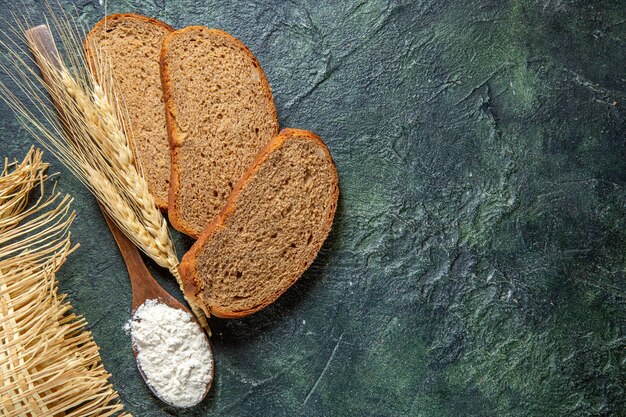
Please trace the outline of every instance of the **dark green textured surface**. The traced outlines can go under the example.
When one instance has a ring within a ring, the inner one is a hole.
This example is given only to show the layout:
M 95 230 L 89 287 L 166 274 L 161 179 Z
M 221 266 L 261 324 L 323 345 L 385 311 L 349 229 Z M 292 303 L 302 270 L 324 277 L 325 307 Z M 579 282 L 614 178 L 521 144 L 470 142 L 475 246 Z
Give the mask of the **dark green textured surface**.
M 273 88 L 281 125 L 314 130 L 327 141 L 340 172 L 341 199 L 332 234 L 311 270 L 276 304 L 247 319 L 231 321 L 213 320 L 216 378 L 209 399 L 188 412 L 165 407 L 150 395 L 135 370 L 128 337 L 120 329 L 130 314 L 130 289 L 124 265 L 92 199 L 60 165 L 60 190 L 76 195 L 75 240 L 83 245 L 62 270 L 60 281 L 78 312 L 85 315 L 102 350 L 103 361 L 129 410 L 137 416 L 467 416 L 626 416 L 626 250 L 625 235 L 626 7 L 622 1 L 529 0 L 310 1 L 109 1 L 109 12 L 132 11 L 159 18 L 177 28 L 198 23 L 227 30 L 245 42 L 260 59 Z M 3 106 L 0 127 L 2 154 L 20 158 L 32 141 Z M 91 25 L 105 14 L 98 1 L 76 0 L 84 23 Z M 170 291 L 175 287 L 163 271 L 153 269 Z M 1 0 L 3 15 L 15 10 L 14 1 Z M 180 253 L 191 243 L 177 237 Z M 31 0 L 28 7 L 42 8 Z

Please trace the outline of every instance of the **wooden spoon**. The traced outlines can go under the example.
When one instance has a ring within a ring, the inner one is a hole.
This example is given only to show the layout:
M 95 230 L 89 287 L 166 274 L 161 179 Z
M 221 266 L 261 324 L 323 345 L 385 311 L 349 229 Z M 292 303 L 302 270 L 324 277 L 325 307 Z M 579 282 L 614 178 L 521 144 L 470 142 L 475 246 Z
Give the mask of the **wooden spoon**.
M 100 208 L 124 259 L 130 276 L 132 289 L 132 315 L 145 301 L 154 299 L 170 307 L 181 310 L 189 314 L 209 344 L 207 336 L 193 314 L 183 305 L 162 288 L 154 279 L 146 267 L 137 248 L 119 229 L 100 205 Z M 25 36 L 31 43 L 33 48 L 40 52 L 42 56 L 36 58 L 37 64 L 41 70 L 42 76 L 46 82 L 50 82 L 45 71 L 46 66 L 44 62 L 39 61 L 44 58 L 50 65 L 58 69 L 62 68 L 60 56 L 50 29 L 47 25 L 41 25 L 24 31 Z M 136 349 L 133 345 L 133 352 L 140 374 L 152 392 L 166 404 L 174 406 L 161 398 L 148 382 L 146 377 L 138 361 Z M 201 399 L 205 398 L 210 388 L 213 377 L 211 374 L 211 378 Z M 214 369 L 213 357 L 211 354 L 211 369 Z M 57 109 L 62 112 L 58 105 Z
M 101 207 L 103 215 L 125 261 L 130 278 L 132 291 L 132 309 L 131 318 L 138 308 L 148 300 L 156 300 L 172 308 L 184 311 L 190 315 L 209 344 L 209 340 L 199 323 L 193 315 L 185 306 L 172 296 L 160 286 L 148 270 L 137 248 L 121 231 Z M 154 395 L 170 406 L 175 406 L 162 399 L 153 387 L 149 384 L 146 376 L 143 371 L 137 358 L 138 352 L 133 344 L 133 354 L 136 360 L 138 369 L 142 377 Z M 209 390 L 213 379 L 213 375 L 211 375 L 211 379 L 201 399 L 205 398 Z M 213 373 L 214 366 L 212 354 L 211 357 L 211 368 Z

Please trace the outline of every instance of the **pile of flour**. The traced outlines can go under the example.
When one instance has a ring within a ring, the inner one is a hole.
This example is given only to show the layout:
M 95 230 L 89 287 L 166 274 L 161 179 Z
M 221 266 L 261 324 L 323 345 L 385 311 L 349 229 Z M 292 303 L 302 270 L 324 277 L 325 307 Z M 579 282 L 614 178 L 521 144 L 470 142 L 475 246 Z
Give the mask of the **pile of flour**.
M 138 364 L 146 377 L 146 381 L 161 399 L 175 407 L 191 407 L 200 402 L 212 378 L 212 354 L 206 337 L 201 329 L 192 319 L 190 314 L 168 306 L 155 300 L 148 300 L 137 309 L 129 325 L 132 341 L 136 351 Z

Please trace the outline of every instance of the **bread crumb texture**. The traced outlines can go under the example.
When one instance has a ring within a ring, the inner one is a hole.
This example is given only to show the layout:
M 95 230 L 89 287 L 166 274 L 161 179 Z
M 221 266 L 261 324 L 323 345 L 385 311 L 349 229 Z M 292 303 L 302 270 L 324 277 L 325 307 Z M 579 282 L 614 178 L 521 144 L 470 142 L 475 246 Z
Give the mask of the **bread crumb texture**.
M 171 199 L 175 214 L 171 222 L 180 230 L 197 237 L 223 207 L 228 197 L 260 151 L 277 132 L 278 124 L 270 88 L 259 64 L 250 51 L 239 41 L 222 31 L 196 27 L 174 33 L 169 39 L 164 57 L 164 69 L 168 74 L 168 106 L 174 148 L 173 159 L 176 168 L 172 175 L 177 175 Z
M 127 109 L 130 122 L 130 137 L 138 161 L 148 182 L 149 190 L 155 198 L 159 207 L 167 208 L 170 173 L 170 150 L 167 132 L 160 74 L 160 56 L 163 39 L 174 29 L 156 20 L 134 15 L 114 15 L 106 18 L 106 22 L 102 21 L 89 33 L 87 46 L 89 52 L 89 41 L 93 43 L 109 59 L 113 77 Z
M 281 146 L 273 150 L 261 162 L 236 196 L 223 223 L 200 249 L 196 261 L 198 299 L 204 304 L 225 312 L 253 311 L 271 302 L 286 290 L 312 263 L 329 232 L 337 203 L 338 188 L 335 168 L 322 142 L 306 136 L 294 136 L 286 139 Z

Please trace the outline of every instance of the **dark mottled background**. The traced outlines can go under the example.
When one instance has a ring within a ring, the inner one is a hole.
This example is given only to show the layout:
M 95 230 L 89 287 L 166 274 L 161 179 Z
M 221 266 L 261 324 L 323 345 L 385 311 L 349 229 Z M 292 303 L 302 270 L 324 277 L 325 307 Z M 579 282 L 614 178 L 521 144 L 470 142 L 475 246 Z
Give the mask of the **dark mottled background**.
M 224 29 L 243 40 L 260 59 L 273 88 L 281 125 L 314 130 L 327 141 L 340 171 L 341 199 L 333 232 L 312 269 L 273 306 L 245 320 L 213 320 L 216 380 L 208 400 L 188 412 L 168 408 L 151 396 L 135 369 L 128 338 L 120 328 L 129 317 L 130 289 L 124 265 L 91 196 L 57 163 L 60 190 L 76 195 L 75 240 L 83 245 L 61 271 L 61 284 L 78 312 L 85 315 L 102 350 L 103 361 L 128 410 L 139 416 L 626 416 L 625 147 L 626 109 L 626 3 L 618 0 L 546 0 L 288 1 L 110 0 L 108 12 L 134 11 L 158 18 L 178 28 L 196 23 Z M 0 123 L 1 154 L 20 158 L 32 141 L 3 105 Z M 84 23 L 91 26 L 106 13 L 98 1 L 73 0 Z M 0 0 L 1 13 L 20 12 L 13 0 Z M 176 293 L 174 284 L 163 271 L 153 268 L 166 287 Z M 41 2 L 25 0 L 27 9 L 42 10 Z M 177 236 L 181 254 L 191 243 Z

